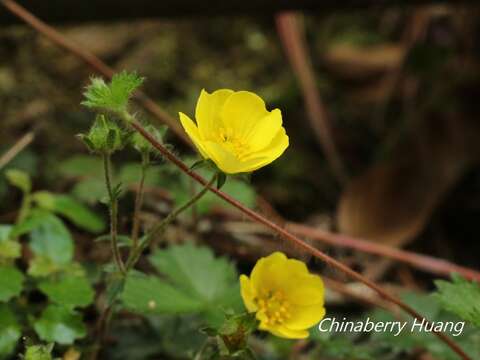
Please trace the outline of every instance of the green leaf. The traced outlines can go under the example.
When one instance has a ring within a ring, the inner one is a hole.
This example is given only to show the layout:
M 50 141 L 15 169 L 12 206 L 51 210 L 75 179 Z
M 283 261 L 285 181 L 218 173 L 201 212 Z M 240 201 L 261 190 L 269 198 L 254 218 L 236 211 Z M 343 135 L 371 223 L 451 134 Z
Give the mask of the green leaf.
M 224 311 L 230 309 L 240 310 L 242 308 L 239 287 L 238 275 L 234 266 L 225 258 L 215 258 L 211 250 L 206 247 L 198 247 L 188 243 L 180 246 L 172 246 L 164 250 L 158 250 L 150 256 L 149 260 L 161 274 L 165 276 L 169 282 L 192 299 L 196 299 L 204 304 L 205 311 L 204 315 L 211 324 L 217 324 L 222 320 Z
M 217 181 L 217 189 L 221 189 L 225 183 L 227 179 L 227 175 L 225 173 L 221 172 L 218 174 Z
M 93 77 L 84 94 L 85 100 L 81 104 L 87 107 L 106 110 L 110 111 L 119 112 L 126 110 L 129 98 L 133 95 L 133 92 L 143 83 L 144 78 L 138 76 L 135 72 L 131 73 L 125 71 L 114 75 L 110 83 L 108 85 L 103 79 Z
M 15 186 L 20 189 L 25 193 L 29 193 L 31 189 L 31 181 L 29 176 L 26 172 L 19 170 L 15 169 L 11 169 L 6 171 L 6 176 L 8 181 L 14 186 Z
M 52 301 L 69 308 L 82 307 L 88 306 L 92 303 L 94 296 L 94 292 L 86 277 L 82 276 L 65 275 L 59 278 L 53 278 L 42 281 L 38 287 Z
M 145 314 L 173 314 L 197 312 L 203 310 L 203 303 L 183 293 L 172 286 L 156 277 L 134 272 L 128 275 L 122 295 L 122 299 L 127 308 L 133 311 Z
M 43 312 L 40 318 L 34 322 L 34 328 L 40 339 L 50 342 L 56 342 L 60 344 L 72 344 L 77 339 L 84 337 L 86 334 L 86 329 L 83 323 L 81 315 L 65 307 L 54 305 L 49 305 Z
M 435 295 L 444 309 L 457 315 L 461 318 L 470 322 L 480 328 L 480 287 L 478 283 L 474 282 L 470 282 L 457 275 L 454 275 L 451 282 L 440 280 L 435 281 L 438 291 Z
M 51 213 L 44 210 L 36 209 L 32 209 L 29 213 L 27 218 L 20 223 L 15 225 L 11 231 L 10 237 L 15 238 L 22 235 L 26 234 L 30 232 L 34 229 L 38 227 L 43 223 L 45 219 L 52 215 Z
M 6 225 L 2 224 L 1 226 L 0 224 L 0 242 L 8 240 L 10 238 L 10 234 L 13 227 L 12 225 Z
M 101 218 L 82 204 L 71 197 L 66 195 L 55 194 L 45 191 L 33 193 L 33 198 L 41 208 L 52 211 L 64 216 L 77 226 L 93 233 L 99 233 L 105 230 L 105 223 Z
M 14 314 L 6 304 L 0 304 L 0 358 L 3 358 L 12 353 L 15 348 L 17 343 L 21 336 L 21 328 Z
M 6 240 L 4 241 L 0 241 L 0 258 L 11 259 L 19 258 L 21 255 L 21 245 L 19 242 L 12 240 Z
M 72 261 L 74 248 L 72 239 L 70 233 L 61 220 L 53 214 L 44 217 L 42 222 L 30 232 L 30 246 L 32 250 L 36 255 L 45 257 L 49 259 L 55 264 L 64 265 Z
M 84 202 L 92 205 L 103 199 L 107 197 L 107 192 L 104 180 L 95 178 L 90 178 L 83 180 L 76 183 L 72 190 L 72 194 L 78 199 Z
M 51 353 L 53 349 L 54 345 L 52 342 L 51 344 L 45 345 L 33 345 L 27 346 L 26 351 L 24 356 L 24 360 L 52 360 L 52 356 Z
M 16 296 L 17 296 L 21 293 L 23 286 L 24 276 L 22 272 L 21 272 L 13 266 L 0 266 L 0 300 L 5 302 Z
M 12 231 L 13 227 L 12 225 L 0 225 L 0 258 L 9 259 L 14 259 L 20 257 L 21 253 L 21 247 L 20 243 L 14 240 L 10 240 L 10 235 Z
M 72 178 L 97 177 L 98 175 L 103 173 L 103 164 L 100 158 L 88 155 L 76 155 L 65 160 L 60 164 L 58 170 L 60 174 L 66 177 Z
M 160 273 L 164 275 L 176 286 L 182 289 L 190 295 L 208 301 L 213 301 L 225 294 L 238 279 L 236 271 L 233 265 L 224 258 L 215 258 L 211 250 L 206 247 L 199 247 L 195 246 L 190 243 L 177 246 L 172 246 L 164 250 L 158 250 L 148 258 L 150 261 Z
M 35 256 L 29 263 L 28 274 L 34 277 L 44 277 L 55 273 L 60 271 L 62 267 L 53 262 L 51 259 L 43 256 Z

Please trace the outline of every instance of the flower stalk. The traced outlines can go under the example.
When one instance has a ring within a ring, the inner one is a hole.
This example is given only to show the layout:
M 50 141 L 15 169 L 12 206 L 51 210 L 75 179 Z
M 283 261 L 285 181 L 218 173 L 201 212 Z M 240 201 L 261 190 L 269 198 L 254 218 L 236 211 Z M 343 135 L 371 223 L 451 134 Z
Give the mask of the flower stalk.
M 150 244 L 156 234 L 163 232 L 168 225 L 180 214 L 188 209 L 199 201 L 208 191 L 211 187 L 216 181 L 219 173 L 215 173 L 212 177 L 210 181 L 205 184 L 203 188 L 190 199 L 182 205 L 174 210 L 168 215 L 160 222 L 154 226 L 139 244 L 139 246 L 133 248 L 131 253 L 127 261 L 126 268 L 128 272 L 136 263 L 140 257 L 142 253 Z
M 110 155 L 104 152 L 103 157 L 104 172 L 105 178 L 105 182 L 109 198 L 110 222 L 110 233 L 111 247 L 113 255 L 114 260 L 118 269 L 122 274 L 126 274 L 125 267 L 123 263 L 118 245 L 118 195 L 114 193 L 112 186 L 111 179 L 111 166 Z
M 133 219 L 132 231 L 131 236 L 133 249 L 138 248 L 138 244 L 140 225 L 140 214 L 143 202 L 144 190 L 144 186 L 147 170 L 149 166 L 150 158 L 149 154 L 147 153 L 142 155 L 142 162 L 140 180 L 136 195 L 134 212 Z

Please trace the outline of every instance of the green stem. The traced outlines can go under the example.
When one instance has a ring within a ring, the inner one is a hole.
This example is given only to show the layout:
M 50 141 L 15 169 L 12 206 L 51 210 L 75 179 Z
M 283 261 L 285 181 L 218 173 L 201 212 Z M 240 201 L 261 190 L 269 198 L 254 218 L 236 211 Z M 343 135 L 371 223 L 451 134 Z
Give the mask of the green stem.
M 114 259 L 118 269 L 122 274 L 126 273 L 119 249 L 117 237 L 118 237 L 118 222 L 118 206 L 117 195 L 113 191 L 111 181 L 111 173 L 110 154 L 104 154 L 103 157 L 104 170 L 106 187 L 108 192 L 110 205 L 110 230 L 111 246 Z
M 150 244 L 156 234 L 163 231 L 166 227 L 169 224 L 181 213 L 188 209 L 205 195 L 209 189 L 215 182 L 218 176 L 218 173 L 215 173 L 209 182 L 205 185 L 201 191 L 200 191 L 185 203 L 173 211 L 153 228 L 145 237 L 139 245 L 139 246 L 133 249 L 127 261 L 126 269 L 129 270 L 135 265 L 142 253 Z
M 138 248 L 138 240 L 140 225 L 140 213 L 143 202 L 144 190 L 144 185 L 147 171 L 149 163 L 149 156 L 149 154 L 142 155 L 142 161 L 141 176 L 139 184 L 136 195 L 134 212 L 133 219 L 132 233 L 131 236 L 133 244 L 133 249 Z
M 16 224 L 20 224 L 21 223 L 28 217 L 31 207 L 32 199 L 31 200 L 31 195 L 28 191 L 28 193 L 24 193 L 23 196 L 20 210 L 17 217 Z

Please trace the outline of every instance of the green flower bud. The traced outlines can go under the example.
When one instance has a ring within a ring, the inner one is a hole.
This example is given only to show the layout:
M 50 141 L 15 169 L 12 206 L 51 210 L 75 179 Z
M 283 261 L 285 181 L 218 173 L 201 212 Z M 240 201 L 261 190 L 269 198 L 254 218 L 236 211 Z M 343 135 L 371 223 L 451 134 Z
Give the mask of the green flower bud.
M 131 143 L 135 150 L 136 150 L 143 155 L 147 155 L 155 152 L 155 149 L 140 133 L 136 132 L 131 139 Z M 152 125 L 146 125 L 145 128 L 151 136 L 152 135 L 158 142 L 163 143 L 163 137 L 166 131 L 166 126 L 159 129 Z
M 80 134 L 78 136 L 85 144 L 91 152 L 101 154 L 111 154 L 122 149 L 131 133 L 124 130 L 113 121 L 106 118 L 105 115 L 98 115 L 88 134 Z

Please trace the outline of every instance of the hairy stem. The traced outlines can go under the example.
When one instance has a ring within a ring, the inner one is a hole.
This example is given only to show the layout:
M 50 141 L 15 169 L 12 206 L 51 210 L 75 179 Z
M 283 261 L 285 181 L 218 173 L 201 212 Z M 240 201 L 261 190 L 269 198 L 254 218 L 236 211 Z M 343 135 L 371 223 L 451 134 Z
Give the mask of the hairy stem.
M 142 206 L 143 202 L 144 190 L 144 185 L 147 171 L 149 164 L 149 155 L 147 154 L 142 155 L 142 159 L 141 176 L 138 188 L 136 193 L 135 206 L 133 218 L 133 223 L 131 237 L 133 244 L 133 249 L 138 248 L 138 241 L 140 225 L 140 213 Z
M 215 173 L 209 182 L 205 184 L 201 191 L 196 194 L 190 199 L 182 205 L 174 210 L 168 215 L 163 220 L 153 227 L 140 243 L 139 246 L 133 249 L 127 261 L 126 269 L 129 270 L 135 265 L 142 253 L 150 244 L 156 234 L 163 232 L 167 225 L 171 223 L 177 216 L 183 212 L 188 209 L 204 196 L 217 179 L 219 173 Z
M 104 154 L 103 157 L 104 170 L 105 178 L 105 182 L 109 198 L 110 222 L 110 232 L 111 246 L 114 259 L 118 269 L 122 274 L 125 274 L 125 269 L 118 246 L 118 203 L 117 196 L 118 195 L 114 194 L 111 182 L 111 163 L 109 154 Z

